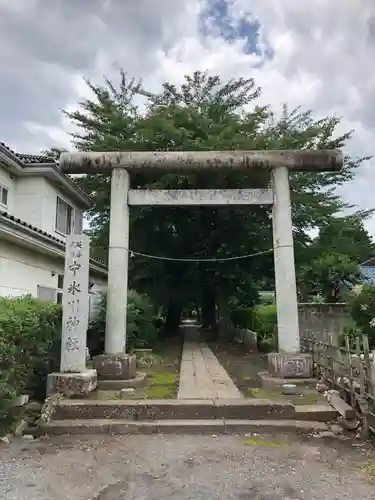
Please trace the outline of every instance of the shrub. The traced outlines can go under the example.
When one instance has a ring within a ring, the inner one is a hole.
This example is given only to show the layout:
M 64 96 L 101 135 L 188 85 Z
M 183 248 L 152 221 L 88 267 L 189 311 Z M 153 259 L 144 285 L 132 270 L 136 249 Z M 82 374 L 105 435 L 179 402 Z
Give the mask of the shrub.
M 61 307 L 56 304 L 39 300 L 30 296 L 15 298 L 0 297 L 0 419 L 3 425 L 9 416 L 9 409 L 12 399 L 22 393 L 28 394 L 34 398 L 42 401 L 45 397 L 46 381 L 48 373 L 57 370 L 59 366 L 60 356 L 61 321 Z
M 147 296 L 131 290 L 128 294 L 127 319 L 127 349 L 151 347 L 158 341 L 158 325 L 162 324 L 160 319 L 157 315 L 156 309 Z M 104 348 L 106 313 L 106 296 L 103 294 L 98 313 L 94 320 L 91 322 L 88 333 L 88 346 L 91 354 L 96 355 L 102 353 Z
M 257 320 L 258 347 L 259 351 L 267 353 L 277 351 L 278 347 L 277 336 L 277 308 L 275 303 L 256 307 L 255 312 Z
M 339 339 L 340 344 L 343 348 L 345 345 L 345 337 L 348 336 L 349 340 L 351 346 L 354 347 L 355 343 L 355 339 L 363 333 L 361 328 L 359 327 L 352 317 L 349 316 L 345 321 L 344 326 L 343 332 Z
M 232 311 L 231 310 L 230 318 L 233 324 L 237 327 L 243 328 L 252 329 L 253 317 L 253 309 L 248 307 L 245 307 L 241 308 L 237 308 Z
M 355 322 L 357 327 L 365 334 L 368 335 L 370 347 L 375 347 L 375 286 L 371 285 L 364 285 L 359 293 L 353 299 L 351 303 L 351 316 Z
M 277 313 L 276 304 L 272 304 L 256 306 L 252 308 L 240 308 L 236 309 L 231 312 L 231 319 L 234 325 L 243 328 L 247 328 L 257 333 L 258 339 L 258 347 L 261 352 L 269 352 L 277 350 Z
M 276 304 L 268 304 L 270 305 L 257 306 L 254 311 L 256 318 L 256 322 L 258 330 L 258 333 L 264 336 L 270 336 L 274 334 L 277 328 L 277 309 Z

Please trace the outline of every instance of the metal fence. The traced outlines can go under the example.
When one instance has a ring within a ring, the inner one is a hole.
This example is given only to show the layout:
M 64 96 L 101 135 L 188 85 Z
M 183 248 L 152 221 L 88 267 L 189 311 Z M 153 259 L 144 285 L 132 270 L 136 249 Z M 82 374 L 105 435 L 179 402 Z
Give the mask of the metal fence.
M 345 335 L 343 345 L 335 345 L 332 335 L 328 334 L 323 339 L 312 335 L 301 337 L 301 346 L 303 351 L 311 353 L 313 357 L 314 376 L 324 381 L 329 388 L 339 391 L 341 398 L 355 410 L 358 418 L 361 422 L 363 436 L 367 438 L 375 434 L 375 354 L 369 350 L 368 336 L 364 335 L 354 338 Z

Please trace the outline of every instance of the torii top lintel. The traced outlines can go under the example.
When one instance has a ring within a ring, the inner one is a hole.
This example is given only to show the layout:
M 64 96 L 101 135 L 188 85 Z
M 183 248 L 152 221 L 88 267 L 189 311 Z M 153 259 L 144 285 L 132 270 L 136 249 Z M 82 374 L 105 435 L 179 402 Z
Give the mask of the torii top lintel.
M 231 151 L 155 152 L 135 152 L 131 151 L 117 152 L 88 152 L 62 153 L 60 160 L 60 168 L 66 173 L 74 174 L 95 173 L 102 174 L 111 172 L 113 168 L 125 168 L 130 171 L 152 170 L 169 171 L 189 171 L 201 169 L 234 169 L 239 170 L 261 168 L 271 169 L 283 166 L 295 171 L 340 171 L 343 164 L 343 156 L 341 150 L 287 150 Z

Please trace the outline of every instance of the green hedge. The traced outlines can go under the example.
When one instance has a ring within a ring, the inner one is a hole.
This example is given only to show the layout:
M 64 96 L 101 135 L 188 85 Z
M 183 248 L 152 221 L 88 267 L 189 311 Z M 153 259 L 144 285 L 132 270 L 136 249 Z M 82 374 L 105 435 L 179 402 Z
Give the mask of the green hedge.
M 249 329 L 257 333 L 258 337 L 258 346 L 261 351 L 269 352 L 277 349 L 277 313 L 276 304 L 269 304 L 267 305 L 259 305 L 252 308 L 237 308 L 231 312 L 231 319 L 234 325 L 243 328 Z
M 9 407 L 13 398 L 20 394 L 28 394 L 32 397 L 41 401 L 45 398 L 46 381 L 48 373 L 58 369 L 60 357 L 61 307 L 53 303 L 38 300 L 30 296 L 25 296 L 18 298 L 10 298 L 0 297 L 0 423 L 5 426 L 9 417 Z
M 127 321 L 127 349 L 152 347 L 158 341 L 159 335 L 158 329 L 163 323 L 157 316 L 156 309 L 148 297 L 135 291 L 131 290 L 128 294 Z M 98 314 L 90 325 L 88 333 L 88 347 L 92 356 L 103 352 L 105 335 L 106 311 L 106 296 L 103 294 Z
M 358 333 L 365 333 L 368 337 L 371 350 L 375 347 L 375 286 L 371 285 L 364 285 L 361 289 L 358 295 L 353 298 L 350 307 L 350 314 L 355 323 L 354 331 L 352 334 L 354 336 Z

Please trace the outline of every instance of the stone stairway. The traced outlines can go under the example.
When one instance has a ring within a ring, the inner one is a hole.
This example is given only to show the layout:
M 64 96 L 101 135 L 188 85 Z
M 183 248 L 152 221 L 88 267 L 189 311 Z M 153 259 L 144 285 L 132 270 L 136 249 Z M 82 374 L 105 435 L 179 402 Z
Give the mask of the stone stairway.
M 40 432 L 51 434 L 72 434 L 104 433 L 121 434 L 139 433 L 224 434 L 258 432 L 294 432 L 305 434 L 330 430 L 328 424 L 336 419 L 337 413 L 330 405 L 295 406 L 291 403 L 249 398 L 245 399 L 234 384 L 209 347 L 204 343 L 199 341 L 199 332 L 195 325 L 185 325 L 186 338 L 182 358 L 178 399 L 164 400 L 61 400 L 55 407 L 50 422 L 41 427 Z
M 202 433 L 231 433 L 272 430 L 285 432 L 289 431 L 307 433 L 328 430 L 327 422 L 336 419 L 336 413 L 331 407 L 323 405 L 303 406 L 295 406 L 289 403 L 276 403 L 272 401 L 258 399 L 212 400 L 166 400 L 116 401 L 62 400 L 56 407 L 51 421 L 41 429 L 48 434 L 63 434 L 110 433 L 115 434 L 172 432 L 183 433 L 187 432 Z

